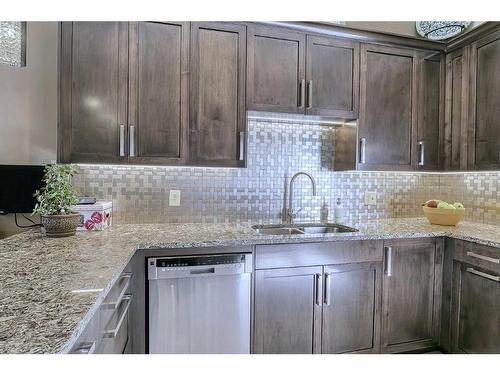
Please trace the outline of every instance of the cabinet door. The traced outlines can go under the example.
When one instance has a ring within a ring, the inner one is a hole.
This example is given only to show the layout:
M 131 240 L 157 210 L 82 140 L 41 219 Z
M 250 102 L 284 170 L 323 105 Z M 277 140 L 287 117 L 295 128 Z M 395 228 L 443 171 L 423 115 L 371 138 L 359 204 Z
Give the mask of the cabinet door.
M 350 119 L 357 118 L 359 85 L 359 44 L 338 39 L 307 35 L 306 86 L 307 90 L 306 99 L 306 110 L 307 114 L 327 116 Z
M 321 284 L 322 267 L 302 267 L 294 268 L 267 270 L 257 270 L 255 274 L 256 278 L 255 287 L 255 302 L 254 353 L 315 353 L 320 352 L 321 328 L 321 316 L 322 292 Z
M 407 170 L 412 169 L 412 141 L 416 136 L 416 127 L 414 123 L 416 118 L 416 105 L 415 64 L 414 51 L 396 48 L 364 45 L 361 50 L 361 75 L 359 128 L 358 132 L 359 136 L 358 168 L 365 170 Z
M 444 65 L 443 56 L 439 54 L 431 57 L 423 57 L 419 62 L 420 68 L 418 118 L 418 136 L 415 140 L 414 148 L 416 151 L 414 164 L 421 170 L 438 170 L 442 167 L 441 157 L 442 153 L 443 141 L 444 99 Z
M 109 162 L 118 163 L 126 160 L 127 90 L 128 49 L 127 24 L 119 22 L 78 22 L 68 23 L 64 22 L 61 27 L 60 101 L 59 148 L 59 160 L 63 162 Z
M 468 95 L 469 83 L 468 85 L 469 69 L 469 48 L 467 47 L 446 55 L 446 87 L 444 137 L 444 166 L 446 170 L 463 170 L 467 168 L 467 137 Z
M 304 70 L 305 62 L 305 35 L 303 34 L 278 29 L 249 27 L 248 37 L 247 90 L 247 109 L 251 110 L 296 113 L 305 113 L 305 74 Z
M 226 166 L 244 166 L 246 117 L 245 110 L 245 93 L 246 27 L 239 24 L 209 23 L 193 23 L 192 28 L 191 51 L 191 92 L 190 159 L 190 163 L 195 164 Z
M 495 272 L 481 269 L 475 266 L 454 262 L 454 293 L 452 305 L 452 334 L 453 348 L 454 352 L 471 353 L 500 353 L 500 275 Z
M 179 23 L 135 22 L 130 24 L 129 77 L 129 161 L 133 163 L 145 163 L 176 164 L 180 162 L 187 150 L 186 142 L 188 122 L 188 85 L 189 23 Z
M 488 170 L 498 170 L 500 166 L 500 45 L 500 30 L 473 44 L 471 50 L 471 67 L 472 71 L 471 98 L 471 123 L 469 148 L 470 163 L 475 169 Z
M 440 247 L 436 248 L 436 243 L 432 240 L 402 240 L 385 242 L 385 267 L 383 285 L 383 303 L 382 350 L 388 352 L 398 352 L 422 349 L 433 347 L 436 343 L 439 331 L 441 287 L 442 251 Z
M 379 335 L 381 280 L 381 263 L 360 263 L 337 266 L 326 266 L 324 273 L 324 301 L 322 319 L 322 353 L 379 352 Z

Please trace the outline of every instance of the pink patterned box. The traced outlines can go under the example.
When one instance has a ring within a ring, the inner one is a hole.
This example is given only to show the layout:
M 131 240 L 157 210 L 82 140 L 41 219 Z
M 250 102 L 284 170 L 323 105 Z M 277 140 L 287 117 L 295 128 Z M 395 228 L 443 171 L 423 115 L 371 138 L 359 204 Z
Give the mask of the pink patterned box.
M 82 231 L 103 230 L 107 228 L 111 225 L 112 221 L 112 202 L 96 202 L 95 204 L 87 205 L 77 205 L 72 208 L 74 212 L 80 213 L 80 222 L 77 228 L 78 231 Z

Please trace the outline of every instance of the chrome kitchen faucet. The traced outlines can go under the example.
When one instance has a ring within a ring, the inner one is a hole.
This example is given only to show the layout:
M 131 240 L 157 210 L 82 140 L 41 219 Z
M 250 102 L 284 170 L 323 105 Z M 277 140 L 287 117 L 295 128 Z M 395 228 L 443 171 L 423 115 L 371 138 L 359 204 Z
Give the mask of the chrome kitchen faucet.
M 301 171 L 294 174 L 290 181 L 289 188 L 289 194 L 288 207 L 283 210 L 284 212 L 282 220 L 284 224 L 293 224 L 293 221 L 300 209 L 296 212 L 294 211 L 293 206 L 293 185 L 295 180 L 298 176 L 303 175 L 307 176 L 310 180 L 312 184 L 313 192 L 313 196 L 316 196 L 316 185 L 314 177 L 310 174 L 306 172 Z

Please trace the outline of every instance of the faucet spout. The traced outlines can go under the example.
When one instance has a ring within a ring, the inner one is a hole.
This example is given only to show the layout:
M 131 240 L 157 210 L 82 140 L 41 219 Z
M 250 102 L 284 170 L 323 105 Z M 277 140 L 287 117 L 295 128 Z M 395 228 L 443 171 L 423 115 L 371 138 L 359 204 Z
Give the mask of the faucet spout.
M 291 224 L 293 223 L 294 216 L 295 214 L 293 208 L 293 190 L 294 182 L 298 176 L 303 175 L 307 177 L 308 177 L 311 182 L 313 191 L 313 196 L 316 196 L 316 185 L 314 177 L 310 174 L 306 172 L 302 171 L 294 174 L 290 181 L 289 190 L 289 197 L 288 208 L 286 211 L 286 215 L 285 219 L 286 223 Z

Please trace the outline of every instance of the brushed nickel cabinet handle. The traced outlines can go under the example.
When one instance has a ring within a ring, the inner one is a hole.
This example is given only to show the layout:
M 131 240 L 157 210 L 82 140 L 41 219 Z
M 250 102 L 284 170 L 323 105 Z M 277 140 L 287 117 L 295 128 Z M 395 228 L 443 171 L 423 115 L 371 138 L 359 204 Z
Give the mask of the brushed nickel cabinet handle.
M 129 156 L 131 157 L 135 157 L 135 126 L 131 125 L 129 127 Z
M 468 267 L 466 270 L 468 272 L 488 279 L 496 282 L 500 282 L 500 276 L 496 276 L 483 272 L 476 270 L 473 268 Z
M 330 305 L 330 299 L 331 281 L 331 276 L 329 273 L 325 273 L 325 286 L 324 303 L 327 307 L 328 306 Z
M 322 301 L 321 294 L 323 289 L 322 286 L 322 275 L 320 274 L 315 274 L 315 302 L 317 306 L 321 306 L 322 305 Z
M 71 350 L 71 354 L 92 354 L 94 353 L 96 348 L 96 344 L 94 340 L 93 342 L 88 342 L 82 343 L 79 347 L 72 351 Z
M 312 87 L 313 81 L 311 80 L 308 81 L 307 92 L 307 109 L 313 108 L 312 107 Z
M 386 257 L 386 276 L 391 277 L 392 275 L 392 247 L 387 246 L 385 247 Z
M 420 141 L 419 143 L 418 141 L 419 149 L 419 159 L 418 166 L 424 166 L 425 164 L 425 146 L 424 141 Z
M 305 86 L 305 79 L 299 81 L 299 103 L 298 107 L 301 108 L 305 107 L 304 106 L 304 102 L 305 92 L 306 91 Z
M 239 160 L 242 161 L 244 160 L 245 156 L 245 132 L 243 131 L 242 130 L 239 134 Z
M 106 302 L 104 302 L 101 306 L 105 309 L 115 309 L 119 306 L 123 299 L 125 299 L 125 294 L 129 288 L 130 282 L 132 275 L 131 273 L 123 273 L 120 277 L 120 279 L 127 279 L 126 283 L 125 284 L 120 292 L 116 301 Z
M 471 257 L 483 260 L 489 262 L 497 264 L 500 264 L 500 259 L 498 258 L 494 258 L 486 256 L 469 251 L 466 254 Z
M 125 155 L 125 142 L 125 127 L 124 125 L 120 125 L 119 134 L 119 155 L 120 157 L 124 157 Z
M 359 163 L 361 164 L 365 164 L 366 162 L 366 138 L 360 138 L 359 149 Z
M 115 338 L 118 334 L 124 321 L 131 303 L 132 295 L 125 295 L 124 299 L 127 303 L 121 315 L 118 320 L 118 322 L 115 328 L 110 330 L 106 330 L 102 333 L 105 338 Z

